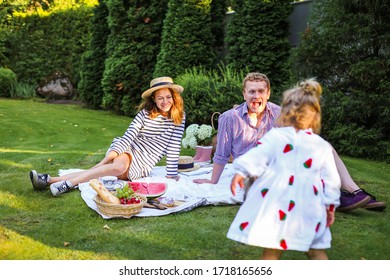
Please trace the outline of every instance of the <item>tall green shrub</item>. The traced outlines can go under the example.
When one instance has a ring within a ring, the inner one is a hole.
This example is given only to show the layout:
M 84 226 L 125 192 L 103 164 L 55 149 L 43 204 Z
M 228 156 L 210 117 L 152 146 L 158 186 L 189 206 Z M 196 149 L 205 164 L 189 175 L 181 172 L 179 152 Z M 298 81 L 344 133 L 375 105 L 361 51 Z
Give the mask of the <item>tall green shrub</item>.
M 294 54 L 294 67 L 297 78 L 315 76 L 327 89 L 324 94 L 323 107 L 323 134 L 335 147 L 339 152 L 360 157 L 365 157 L 390 161 L 390 83 L 389 79 L 390 75 L 389 59 L 390 53 L 390 7 L 386 0 L 366 1 L 361 1 L 323 0 L 325 1 L 315 1 L 310 22 L 310 27 L 302 36 L 301 44 Z
M 104 70 L 106 57 L 107 57 L 105 48 L 107 43 L 109 32 L 107 20 L 108 14 L 108 9 L 104 0 L 99 0 L 99 5 L 94 8 L 94 15 L 91 24 L 91 39 L 89 48 L 82 56 L 80 71 L 80 81 L 78 85 L 78 88 L 81 100 L 85 102 L 90 108 L 98 109 L 102 107 L 103 91 L 101 84 Z
M 211 117 L 214 112 L 219 112 L 221 113 L 232 108 L 234 104 L 238 104 L 242 103 L 242 83 L 245 74 L 241 71 L 236 71 L 227 67 L 221 67 L 218 69 L 210 70 L 203 67 L 192 67 L 176 78 L 176 82 L 184 87 L 184 90 L 182 94 L 184 101 L 185 109 L 187 113 L 186 125 L 197 123 L 198 124 L 211 124 Z
M 105 63 L 105 68 L 102 83 L 104 92 L 103 105 L 105 108 L 114 110 L 117 112 L 134 116 L 136 112 L 136 107 L 141 100 L 140 96 L 143 90 L 147 88 L 152 77 L 157 55 L 160 49 L 162 26 L 167 6 L 167 1 L 130 1 L 126 2 L 118 0 L 108 0 L 107 4 L 109 11 L 109 15 L 108 19 L 110 31 L 107 44 L 107 52 L 109 55 Z
M 17 75 L 18 81 L 29 84 L 36 85 L 52 72 L 57 71 L 68 73 L 74 85 L 77 84 L 79 79 L 79 68 L 81 55 L 85 50 L 89 39 L 88 22 L 91 16 L 91 10 L 94 4 L 88 3 L 87 5 L 81 0 L 79 4 L 75 4 L 72 0 L 67 1 L 62 1 L 56 6 L 56 1 L 50 5 L 50 9 L 36 8 L 32 9 L 26 8 L 15 8 L 9 16 L 5 28 L 12 31 L 7 33 L 4 43 L 6 50 L 2 53 L 8 60 L 7 64 Z
M 284 83 L 289 79 L 289 67 L 290 45 L 288 40 L 289 24 L 288 18 L 292 10 L 291 0 L 246 0 L 244 1 L 235 1 L 233 8 L 235 13 L 228 26 L 228 30 L 226 40 L 228 49 L 227 60 L 228 65 L 236 69 L 243 69 L 246 67 L 252 72 L 260 72 L 265 74 L 269 77 L 272 87 L 272 91 L 278 94 L 285 88 Z M 276 98 L 275 93 L 272 98 Z
M 211 19 L 211 26 L 212 34 L 214 38 L 213 42 L 214 42 L 213 48 L 216 53 L 216 59 L 215 64 L 224 64 L 225 48 L 225 26 L 226 22 L 225 21 L 227 8 L 227 4 L 228 0 L 213 0 L 210 7 Z
M 215 61 L 214 39 L 212 34 L 212 30 L 210 10 L 210 6 L 211 0 L 169 0 L 166 18 L 164 21 L 161 50 L 158 55 L 157 62 L 153 76 L 167 76 L 176 77 L 185 72 L 185 70 L 194 66 L 198 66 L 211 67 Z

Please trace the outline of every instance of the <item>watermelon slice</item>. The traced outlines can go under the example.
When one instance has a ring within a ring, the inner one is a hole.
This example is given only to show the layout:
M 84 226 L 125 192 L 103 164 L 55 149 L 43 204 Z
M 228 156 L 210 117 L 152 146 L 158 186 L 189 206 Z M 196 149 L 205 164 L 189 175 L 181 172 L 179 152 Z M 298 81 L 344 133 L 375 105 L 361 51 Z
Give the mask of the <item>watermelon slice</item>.
M 145 182 L 130 182 L 129 180 L 128 184 L 135 192 L 143 195 L 149 199 L 156 198 L 162 196 L 166 191 L 168 187 L 169 186 L 165 183 L 153 182 L 149 183 Z

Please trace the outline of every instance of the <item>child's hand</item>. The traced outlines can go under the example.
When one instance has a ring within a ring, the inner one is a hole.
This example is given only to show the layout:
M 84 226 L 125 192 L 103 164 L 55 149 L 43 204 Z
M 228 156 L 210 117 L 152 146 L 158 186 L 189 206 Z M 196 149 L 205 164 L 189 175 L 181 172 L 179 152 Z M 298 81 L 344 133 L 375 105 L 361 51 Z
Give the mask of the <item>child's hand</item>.
M 329 227 L 334 223 L 335 219 L 335 212 L 327 210 L 327 227 Z
M 236 174 L 233 178 L 231 184 L 231 191 L 234 197 L 236 194 L 236 188 L 237 184 L 241 187 L 239 188 L 244 188 L 244 177 L 238 174 Z

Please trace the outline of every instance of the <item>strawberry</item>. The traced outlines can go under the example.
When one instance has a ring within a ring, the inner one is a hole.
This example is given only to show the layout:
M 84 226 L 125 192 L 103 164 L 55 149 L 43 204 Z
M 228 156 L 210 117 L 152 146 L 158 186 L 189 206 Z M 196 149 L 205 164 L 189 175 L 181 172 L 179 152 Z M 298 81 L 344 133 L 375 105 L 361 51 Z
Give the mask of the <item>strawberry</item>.
M 266 197 L 265 196 L 267 193 L 269 189 L 267 188 L 265 188 L 261 190 L 261 193 L 262 197 Z

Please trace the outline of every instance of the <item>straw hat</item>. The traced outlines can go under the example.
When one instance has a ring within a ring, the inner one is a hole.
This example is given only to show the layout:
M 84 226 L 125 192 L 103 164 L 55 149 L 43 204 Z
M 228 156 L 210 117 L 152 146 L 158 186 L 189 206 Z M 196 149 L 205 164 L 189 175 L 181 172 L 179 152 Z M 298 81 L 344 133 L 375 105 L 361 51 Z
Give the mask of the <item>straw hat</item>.
M 178 171 L 181 172 L 188 172 L 197 170 L 201 167 L 198 165 L 196 165 L 195 166 L 193 157 L 189 156 L 179 156 L 178 165 Z
M 170 88 L 172 89 L 179 94 L 184 90 L 182 86 L 174 84 L 173 81 L 173 79 L 169 77 L 161 77 L 153 79 L 150 83 L 150 88 L 142 93 L 141 97 L 145 100 L 146 99 L 155 91 L 162 88 Z

